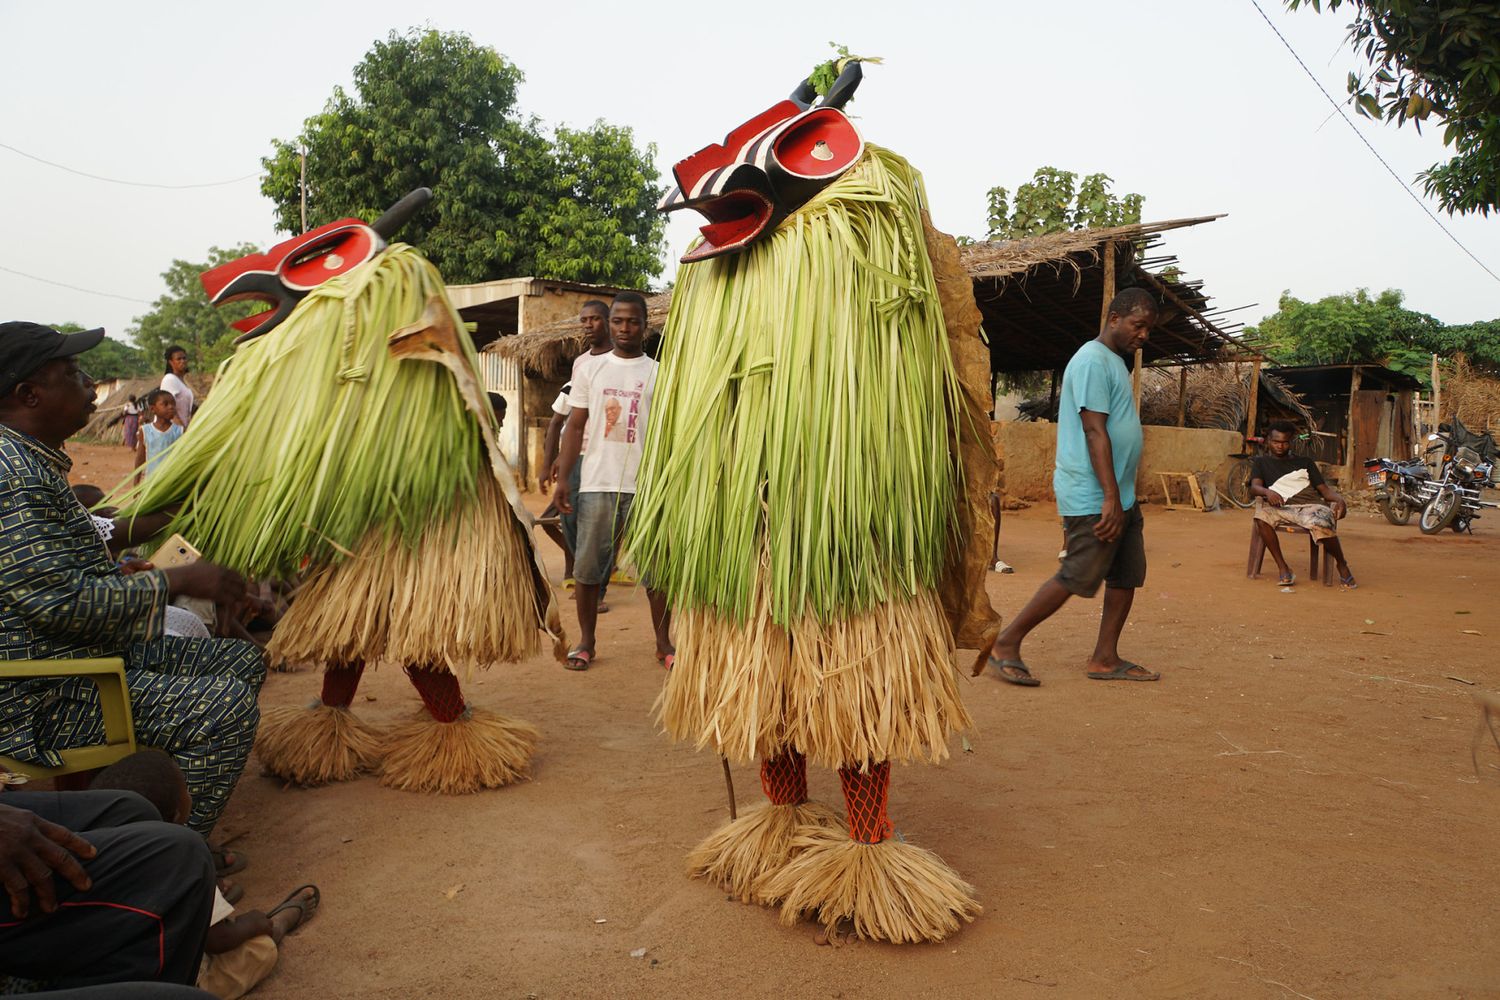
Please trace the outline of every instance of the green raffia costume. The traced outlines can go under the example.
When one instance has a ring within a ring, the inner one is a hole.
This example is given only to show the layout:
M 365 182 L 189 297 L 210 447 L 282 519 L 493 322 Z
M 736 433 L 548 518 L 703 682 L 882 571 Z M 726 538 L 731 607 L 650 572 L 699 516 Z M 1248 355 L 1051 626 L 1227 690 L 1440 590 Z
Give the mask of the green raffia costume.
M 266 711 L 256 749 L 268 770 L 297 783 L 318 784 L 379 767 L 382 783 L 411 790 L 465 792 L 502 785 L 524 776 L 537 733 L 529 726 L 466 704 L 456 674 L 534 653 L 540 629 L 562 643 L 557 608 L 531 545 L 529 517 L 497 447 L 494 419 L 480 385 L 476 355 L 434 267 L 412 248 L 397 243 L 350 271 L 318 286 L 274 330 L 239 347 L 185 434 L 150 478 L 124 498 L 138 512 L 182 504 L 172 526 L 210 559 L 254 576 L 303 577 L 301 585 L 268 650 L 274 662 L 325 666 L 322 698 L 308 708 Z M 364 668 L 383 661 L 403 667 L 425 703 L 417 718 L 383 735 L 348 711 Z

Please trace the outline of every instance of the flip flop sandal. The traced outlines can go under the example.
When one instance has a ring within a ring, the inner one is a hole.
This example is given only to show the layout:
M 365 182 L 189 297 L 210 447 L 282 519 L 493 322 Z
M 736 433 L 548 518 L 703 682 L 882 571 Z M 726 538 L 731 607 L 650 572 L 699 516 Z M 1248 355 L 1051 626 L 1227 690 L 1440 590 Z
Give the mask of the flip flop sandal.
M 594 657 L 591 651 L 580 649 L 575 649 L 567 654 L 567 659 L 565 665 L 566 669 L 577 671 L 584 671 L 588 670 Z
M 1159 680 L 1161 675 L 1131 662 L 1122 660 L 1113 670 L 1105 673 L 1088 672 L 1087 676 L 1092 679 L 1109 680 L 1113 679 L 1146 682 Z M 1130 670 L 1144 670 L 1144 674 L 1131 674 Z
M 604 614 L 610 612 L 610 606 L 605 602 L 601 600 L 596 608 L 596 614 Z
M 1353 590 L 1358 588 L 1358 585 L 1352 573 L 1347 577 L 1340 577 L 1341 584 L 1347 589 Z
M 265 914 L 268 919 L 285 910 L 296 909 L 299 914 L 298 921 L 287 933 L 293 933 L 303 925 L 317 909 L 320 903 L 320 892 L 317 886 L 313 884 L 306 884 L 295 889 L 280 903 Z M 305 890 L 311 890 L 312 896 L 304 901 L 296 897 Z
M 1296 578 L 1294 573 L 1289 572 L 1281 575 L 1278 579 L 1278 586 L 1292 587 L 1295 584 Z
M 1005 681 L 1016 685 L 1033 687 L 1040 686 L 1040 680 L 1032 676 L 1026 664 L 1018 659 L 998 659 L 991 655 L 988 659 L 988 665 L 995 667 L 1001 679 Z M 1006 672 L 1006 668 L 1020 671 L 1022 676 L 1015 676 Z
M 675 653 L 670 654 L 658 654 L 658 659 L 666 671 L 670 672 L 675 662 Z
M 248 866 L 248 858 L 240 852 L 221 847 L 211 849 L 216 871 L 216 876 L 220 878 L 241 872 Z
M 220 885 L 220 891 L 226 901 L 231 905 L 235 905 L 243 898 L 245 890 L 243 886 L 237 883 L 229 883 L 227 882 Z

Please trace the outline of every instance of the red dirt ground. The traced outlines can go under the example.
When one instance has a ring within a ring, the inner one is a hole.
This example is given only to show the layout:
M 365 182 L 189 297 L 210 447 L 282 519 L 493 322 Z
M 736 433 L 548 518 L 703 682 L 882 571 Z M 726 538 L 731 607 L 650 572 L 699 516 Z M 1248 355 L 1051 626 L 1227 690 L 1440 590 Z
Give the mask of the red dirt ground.
M 650 718 L 663 675 L 652 657 L 645 594 L 615 588 L 593 671 L 571 674 L 546 657 L 488 672 L 466 686 L 475 701 L 534 722 L 544 735 L 530 783 L 465 798 L 425 797 L 385 790 L 371 778 L 314 790 L 289 789 L 249 768 L 219 831 L 250 857 L 247 904 L 268 907 L 303 880 L 320 884 L 325 902 L 315 921 L 287 941 L 281 967 L 256 995 L 275 998 L 758 996 L 881 997 L 1500 997 L 1496 894 L 1500 884 L 1500 751 L 1481 752 L 1479 778 L 1469 755 L 1478 715 L 1468 692 L 1499 687 L 1500 516 L 1479 521 L 1476 535 L 1431 537 L 1355 512 L 1341 532 L 1362 587 L 1352 593 L 1301 579 L 1292 594 L 1243 576 L 1249 513 L 1172 511 L 1147 508 L 1148 577 L 1122 644 L 1127 656 L 1165 672 L 1160 684 L 1090 684 L 1081 673 L 1098 615 L 1097 602 L 1074 601 L 1034 635 L 1025 652 L 1044 686 L 1025 690 L 986 676 L 965 684 L 977 731 L 944 765 L 897 768 L 890 811 L 906 838 L 936 851 L 974 884 L 986 912 L 950 941 L 930 946 L 816 945 L 812 926 L 781 927 L 773 912 L 736 903 L 682 873 L 685 851 L 726 818 L 718 759 L 666 742 Z M 992 600 L 1008 618 L 1054 568 L 1060 532 L 1050 506 L 1006 514 L 1001 554 L 1018 572 L 989 578 Z M 394 669 L 367 679 L 357 711 L 378 725 L 400 719 L 419 703 Z M 108 485 L 124 472 L 125 450 L 75 445 L 76 480 Z M 317 695 L 317 676 L 275 673 L 264 687 L 263 705 L 300 704 Z M 760 798 L 754 769 L 734 769 L 741 806 Z M 813 795 L 837 805 L 836 777 L 814 771 Z M 550 566 L 560 575 L 558 552 L 543 540 Z

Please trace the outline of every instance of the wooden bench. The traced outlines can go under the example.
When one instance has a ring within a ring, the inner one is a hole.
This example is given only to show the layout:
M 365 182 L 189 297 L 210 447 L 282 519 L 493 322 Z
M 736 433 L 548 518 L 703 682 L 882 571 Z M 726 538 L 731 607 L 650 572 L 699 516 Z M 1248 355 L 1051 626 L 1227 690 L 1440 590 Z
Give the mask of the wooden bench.
M 1265 545 L 1256 526 L 1256 522 L 1252 519 L 1250 548 L 1247 564 L 1247 577 L 1252 579 L 1259 578 L 1265 557 Z M 1308 579 L 1318 579 L 1321 548 L 1306 529 L 1291 525 L 1279 525 L 1274 529 L 1292 535 L 1302 534 L 1307 537 L 1309 546 L 1309 566 Z M 1336 570 L 1333 559 L 1323 558 L 1322 563 L 1322 582 L 1324 586 L 1334 586 Z
M 98 688 L 104 733 L 102 743 L 56 751 L 64 763 L 58 767 L 41 766 L 0 755 L 0 769 L 34 779 L 52 779 L 105 767 L 135 752 L 136 746 L 123 658 L 98 659 L 26 660 L 0 661 L 0 680 L 9 681 L 32 679 L 82 677 L 93 681 Z

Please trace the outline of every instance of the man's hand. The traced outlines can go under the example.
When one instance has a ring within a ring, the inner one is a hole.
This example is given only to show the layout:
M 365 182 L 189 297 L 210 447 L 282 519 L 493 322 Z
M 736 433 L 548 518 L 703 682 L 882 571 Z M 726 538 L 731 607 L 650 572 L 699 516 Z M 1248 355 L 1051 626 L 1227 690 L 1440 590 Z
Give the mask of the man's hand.
M 1347 514 L 1347 505 L 1344 499 L 1340 496 L 1336 495 L 1330 502 L 1329 506 L 1333 511 L 1337 519 L 1343 519 Z
M 183 596 L 207 599 L 217 604 L 238 607 L 246 594 L 246 583 L 239 574 L 203 560 L 165 570 L 171 597 Z
M 1099 540 L 1108 543 L 1115 541 L 1122 533 L 1124 526 L 1124 514 L 1118 496 L 1106 498 L 1100 518 L 1094 529 L 1094 533 Z
M 547 491 L 557 482 L 559 473 L 559 460 L 553 460 L 540 481 L 540 485 L 543 491 Z
M 1273 490 L 1268 488 L 1263 497 L 1266 503 L 1273 507 L 1283 507 L 1286 500 Z
M 573 514 L 573 509 L 569 495 L 568 484 L 559 478 L 554 486 L 553 497 L 553 503 L 559 512 L 565 514 Z
M 139 572 L 149 571 L 155 568 L 153 563 L 137 558 L 131 557 L 120 561 L 119 568 L 121 575 L 130 575 Z
M 91 881 L 78 860 L 95 858 L 96 848 L 76 834 L 27 810 L 0 805 L 0 880 L 9 896 L 12 916 L 23 920 L 30 912 L 30 891 L 34 889 L 42 913 L 51 913 L 58 909 L 53 874 L 58 874 L 80 891 L 90 889 Z

